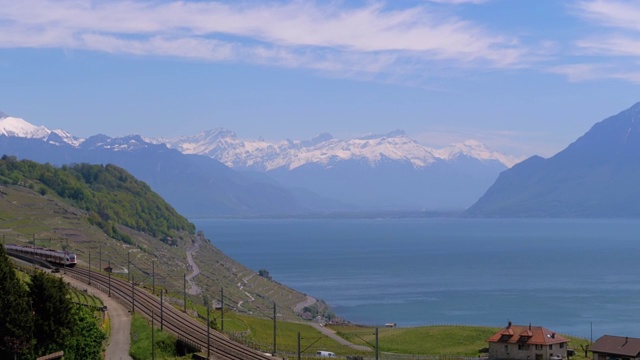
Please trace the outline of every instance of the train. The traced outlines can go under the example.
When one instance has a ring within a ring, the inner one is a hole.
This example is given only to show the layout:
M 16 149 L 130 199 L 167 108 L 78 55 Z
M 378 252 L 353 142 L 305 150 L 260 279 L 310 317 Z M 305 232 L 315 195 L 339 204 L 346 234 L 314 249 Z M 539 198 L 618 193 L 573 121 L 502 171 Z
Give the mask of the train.
M 30 257 L 34 257 L 48 262 L 53 264 L 71 267 L 75 267 L 77 263 L 77 258 L 75 254 L 71 252 L 50 249 L 35 247 L 37 248 L 18 245 L 6 244 L 4 246 L 8 253 L 12 253 L 11 252 Z

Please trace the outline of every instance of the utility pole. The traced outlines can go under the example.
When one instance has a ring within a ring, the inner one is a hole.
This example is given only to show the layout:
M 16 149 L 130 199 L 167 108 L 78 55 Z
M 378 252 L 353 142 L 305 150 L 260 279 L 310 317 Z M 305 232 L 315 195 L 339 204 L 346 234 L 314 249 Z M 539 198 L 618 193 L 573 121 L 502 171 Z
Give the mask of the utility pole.
M 277 351 L 276 332 L 276 304 L 274 300 L 273 305 L 273 355 L 275 355 Z
M 186 273 L 187 272 L 183 273 L 183 295 L 184 305 L 183 310 L 186 314 L 187 299 L 186 298 Z
M 128 281 L 131 281 L 130 263 L 130 251 L 128 251 L 128 260 L 127 258 L 128 266 L 127 271 L 128 277 Z
M 89 268 L 88 285 L 91 285 L 91 253 L 89 250 L 88 254 Z
M 207 308 L 207 359 L 210 359 L 210 312 L 210 304 L 208 298 L 205 297 Z
M 132 315 L 135 311 L 135 298 L 134 285 L 135 281 L 134 277 L 132 277 L 131 288 L 132 306 Z
M 221 332 L 224 333 L 224 289 L 225 288 L 221 287 Z
M 35 260 L 36 256 L 36 243 L 35 234 L 32 235 L 33 243 L 33 257 Z M 35 273 L 36 264 L 34 259 L 33 263 L 34 273 Z
M 155 350 L 154 331 L 154 317 L 155 313 L 156 312 L 152 311 L 152 317 L 151 332 L 151 336 L 152 354 L 152 360 L 156 359 L 155 358 Z
M 111 260 L 109 260 L 108 270 L 109 268 L 108 275 L 108 296 L 111 297 L 111 275 L 112 271 L 111 264 Z
M 299 331 L 297 334 L 297 346 L 298 360 L 301 360 L 301 335 Z
M 155 294 L 155 260 L 156 259 L 152 260 L 152 292 L 154 296 Z
M 161 289 L 160 296 L 160 330 L 163 330 L 163 292 Z
M 376 360 L 380 359 L 379 358 L 379 347 L 378 336 L 379 330 L 378 332 L 378 327 L 376 327 L 376 333 L 375 331 L 376 341 L 375 345 L 376 351 Z
M 99 244 L 99 272 L 103 271 L 102 270 L 102 259 L 101 244 Z

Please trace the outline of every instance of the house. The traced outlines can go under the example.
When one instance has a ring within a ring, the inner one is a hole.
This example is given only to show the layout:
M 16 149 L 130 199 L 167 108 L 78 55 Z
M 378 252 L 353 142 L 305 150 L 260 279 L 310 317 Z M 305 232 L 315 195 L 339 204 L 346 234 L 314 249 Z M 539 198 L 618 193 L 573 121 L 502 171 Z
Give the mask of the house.
M 625 337 L 606 335 L 604 335 L 591 345 L 589 349 L 593 354 L 593 359 L 598 360 L 619 359 L 623 360 L 640 359 L 640 339 L 636 338 Z
M 527 326 L 513 325 L 509 321 L 508 326 L 498 332 L 488 339 L 489 345 L 489 360 L 496 360 L 513 359 L 518 360 L 561 360 L 567 357 L 568 340 L 565 338 L 545 328 L 538 326 Z

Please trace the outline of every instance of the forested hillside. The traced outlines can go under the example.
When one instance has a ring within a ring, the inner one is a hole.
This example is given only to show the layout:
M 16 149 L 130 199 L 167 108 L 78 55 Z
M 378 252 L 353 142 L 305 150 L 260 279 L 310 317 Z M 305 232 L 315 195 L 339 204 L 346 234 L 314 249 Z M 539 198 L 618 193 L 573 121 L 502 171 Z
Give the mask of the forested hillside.
M 19 280 L 3 247 L 0 247 L 0 307 L 0 359 L 31 359 L 64 350 L 64 359 L 77 360 L 100 359 L 106 335 L 97 324 L 93 311 L 86 307 L 74 305 L 71 300 L 68 286 L 63 280 L 40 271 L 35 272 L 25 283 Z
M 178 213 L 146 184 L 136 179 L 125 170 L 113 165 L 101 165 L 79 164 L 57 168 L 49 164 L 42 165 L 28 160 L 19 161 L 14 157 L 4 155 L 0 160 L 0 183 L 26 186 L 44 195 L 52 192 L 65 199 L 72 205 L 88 212 L 89 221 L 98 226 L 109 236 L 130 243 L 131 240 L 127 234 L 120 232 L 116 226 L 118 224 L 146 233 L 154 237 L 174 237 L 176 231 L 187 231 L 191 234 L 195 233 L 195 226 Z

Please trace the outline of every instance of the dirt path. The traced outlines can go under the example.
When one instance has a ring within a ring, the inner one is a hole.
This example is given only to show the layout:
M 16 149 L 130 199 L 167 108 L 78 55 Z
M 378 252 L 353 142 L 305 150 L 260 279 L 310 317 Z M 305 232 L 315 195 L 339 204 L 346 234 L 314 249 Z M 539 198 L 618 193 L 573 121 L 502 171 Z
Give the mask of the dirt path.
M 105 353 L 105 360 L 131 360 L 129 354 L 131 326 L 131 315 L 125 307 L 103 292 L 96 289 L 82 282 L 70 277 L 62 275 L 65 281 L 74 287 L 81 290 L 85 290 L 90 294 L 99 297 L 107 307 L 107 312 L 110 322 L 111 333 L 108 342 L 109 342 Z
M 189 284 L 189 287 L 187 291 L 190 295 L 198 295 L 203 291 L 193 282 L 193 278 L 200 274 L 200 271 L 197 265 L 193 259 L 193 254 L 199 250 L 201 243 L 201 238 L 197 235 L 196 242 L 186 251 L 187 259 L 188 263 L 192 270 L 191 274 L 187 275 L 186 279 Z
M 302 310 L 306 307 L 308 307 L 316 303 L 317 301 L 316 299 L 310 296 L 307 296 L 305 300 L 295 305 L 294 309 L 294 313 L 298 314 L 302 313 Z
M 372 351 L 372 349 L 368 347 L 354 344 L 335 334 L 334 330 L 329 329 L 322 325 L 317 323 L 310 324 L 319 331 L 325 335 L 335 340 L 341 344 L 349 347 L 356 350 L 363 351 Z

